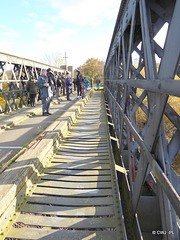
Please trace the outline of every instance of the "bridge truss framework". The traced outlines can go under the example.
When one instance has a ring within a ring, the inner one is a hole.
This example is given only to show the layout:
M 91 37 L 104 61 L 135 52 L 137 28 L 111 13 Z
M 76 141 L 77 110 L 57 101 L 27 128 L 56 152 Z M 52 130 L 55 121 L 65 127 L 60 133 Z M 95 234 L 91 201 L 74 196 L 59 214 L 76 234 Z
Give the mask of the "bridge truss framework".
M 43 69 L 51 68 L 55 73 L 62 72 L 64 71 L 60 69 L 60 68 L 43 63 L 13 55 L 5 53 L 0 52 L 0 113 L 8 112 L 16 109 L 28 104 L 28 95 L 26 91 L 26 84 L 29 79 L 29 72 L 31 71 L 33 74 L 35 79 L 37 80 Z
M 119 150 L 122 158 L 121 164 L 125 166 L 128 171 L 128 181 L 131 198 L 131 212 L 137 232 L 137 239 L 179 239 L 180 196 L 180 180 L 172 167 L 173 162 L 179 157 L 180 149 L 180 117 L 178 111 L 174 109 L 170 103 L 169 99 L 173 97 L 179 102 L 180 92 L 180 67 L 179 63 L 180 57 L 180 0 L 122 0 L 111 42 L 105 66 L 104 82 L 106 96 L 114 123 L 115 132 L 118 139 Z M 167 35 L 164 36 L 164 42 L 161 46 L 157 43 L 156 36 L 161 29 L 161 31 L 167 26 Z M 174 132 L 168 141 L 167 134 L 165 122 L 165 117 L 170 122 Z M 139 125 L 138 118 L 140 112 L 144 118 L 144 124 Z M 134 60 L 135 54 L 137 58 L 135 63 Z

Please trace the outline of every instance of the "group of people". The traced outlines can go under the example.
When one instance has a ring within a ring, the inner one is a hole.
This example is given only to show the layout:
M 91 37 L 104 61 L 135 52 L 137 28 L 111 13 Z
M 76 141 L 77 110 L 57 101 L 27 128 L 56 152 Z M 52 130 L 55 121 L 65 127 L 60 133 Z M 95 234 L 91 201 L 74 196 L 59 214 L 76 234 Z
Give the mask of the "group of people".
M 43 69 L 41 74 L 38 79 L 36 83 L 32 72 L 29 72 L 29 81 L 27 82 L 26 89 L 29 94 L 30 100 L 30 104 L 33 108 L 35 106 L 36 98 L 39 92 L 42 103 L 42 115 L 45 116 L 52 115 L 49 111 L 50 106 L 50 102 L 52 102 L 54 96 L 56 95 L 56 97 L 59 104 L 60 102 L 60 96 L 61 92 L 62 94 L 67 96 L 67 101 L 70 101 L 70 93 L 72 93 L 72 82 L 71 77 L 69 73 L 59 73 L 55 76 L 49 67 L 47 70 Z M 77 70 L 77 77 L 73 81 L 75 91 L 77 87 L 77 99 L 82 98 L 84 98 L 85 94 L 85 91 L 87 91 L 90 82 L 81 74 L 79 70 Z M 91 88 L 92 86 L 92 81 L 91 83 Z

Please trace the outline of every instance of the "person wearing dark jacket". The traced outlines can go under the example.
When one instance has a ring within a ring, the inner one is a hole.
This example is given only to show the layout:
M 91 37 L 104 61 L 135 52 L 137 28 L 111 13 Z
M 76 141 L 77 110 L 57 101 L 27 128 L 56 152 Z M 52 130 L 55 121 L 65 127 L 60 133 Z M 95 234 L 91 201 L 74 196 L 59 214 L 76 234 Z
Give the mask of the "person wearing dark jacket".
M 77 84 L 77 98 L 80 98 L 82 95 L 82 85 L 83 77 L 79 70 L 77 68 L 76 72 L 77 71 L 76 86 Z
M 76 79 L 73 79 L 74 91 L 76 91 Z
M 67 99 L 68 101 L 72 100 L 69 98 L 69 88 L 71 84 L 70 75 L 67 75 L 66 82 L 65 80 L 66 85 L 66 89 Z
M 64 96 L 65 94 L 65 89 L 66 87 L 65 84 L 66 86 L 65 81 L 65 75 L 66 74 L 62 73 L 61 77 L 62 91 Z
M 47 74 L 48 82 L 50 87 L 49 91 L 51 92 L 49 92 L 50 96 L 50 101 L 52 102 L 53 101 L 53 97 L 56 89 L 56 83 L 54 75 L 51 69 L 52 68 L 48 68 L 47 70 Z
M 35 80 L 32 72 L 30 72 L 29 75 L 29 81 L 27 82 L 26 89 L 29 94 L 30 98 L 30 105 L 33 107 L 35 107 L 35 101 L 37 94 L 38 90 L 37 92 L 37 88 Z
M 56 79 L 56 87 L 57 85 L 56 92 L 56 97 L 59 104 L 60 104 L 60 99 L 61 85 L 62 87 L 61 80 L 61 76 L 60 78 L 61 74 L 62 73 L 58 73 Z
M 49 93 L 50 88 L 47 77 L 46 78 L 47 72 L 44 68 L 42 71 L 42 73 L 39 77 L 37 81 L 37 86 L 39 87 L 41 96 L 42 104 L 42 105 L 43 116 L 47 116 L 52 114 L 50 112 L 49 114 L 50 101 L 50 97 Z
M 97 88 L 98 92 L 99 90 L 100 79 L 98 77 L 96 80 Z

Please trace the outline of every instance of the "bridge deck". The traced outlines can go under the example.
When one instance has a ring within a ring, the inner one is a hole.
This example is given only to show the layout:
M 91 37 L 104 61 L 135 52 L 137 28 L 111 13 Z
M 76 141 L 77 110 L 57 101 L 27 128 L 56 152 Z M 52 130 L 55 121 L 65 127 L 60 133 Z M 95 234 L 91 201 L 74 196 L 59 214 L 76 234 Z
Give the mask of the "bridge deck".
M 18 216 L 8 232 L 6 239 L 63 239 L 126 239 L 124 231 L 124 225 L 116 182 L 114 167 L 109 144 L 106 115 L 104 103 L 104 98 L 102 93 L 96 92 L 90 100 L 81 114 L 78 118 L 61 145 L 57 150 L 49 166 L 43 170 L 38 182 L 35 186 L 32 194 L 26 197 L 25 202 L 19 211 Z

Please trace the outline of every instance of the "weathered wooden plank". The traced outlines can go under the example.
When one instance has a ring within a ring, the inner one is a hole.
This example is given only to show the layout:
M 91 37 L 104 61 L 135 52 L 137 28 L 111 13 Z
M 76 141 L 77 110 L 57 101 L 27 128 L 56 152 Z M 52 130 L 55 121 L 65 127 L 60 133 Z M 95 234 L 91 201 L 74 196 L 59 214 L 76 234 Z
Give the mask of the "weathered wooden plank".
M 97 124 L 99 125 L 95 124 L 92 124 L 88 126 L 88 129 L 86 125 L 78 124 L 80 125 L 73 125 L 73 129 L 72 127 L 71 131 L 78 131 L 89 132 L 94 131 L 98 131 L 102 132 L 100 131 L 106 132 L 105 125 L 106 124 Z
M 92 136 L 93 135 L 106 136 L 107 132 L 99 129 L 100 130 L 93 129 L 93 131 L 89 130 L 85 131 L 83 131 L 80 129 L 78 130 L 76 130 L 70 131 L 68 135 L 83 135 L 81 136 L 86 135 L 91 135 Z
M 102 147 L 107 147 L 108 145 L 108 143 L 106 142 L 94 142 L 90 143 L 89 141 L 89 143 L 81 142 L 71 142 L 67 141 L 69 142 L 64 142 L 62 143 L 62 147 L 67 147 L 71 146 L 72 147 L 77 147 L 75 146 L 86 149 L 87 148 L 91 148 L 99 146 Z
M 108 170 L 72 170 L 74 169 L 69 170 L 63 169 L 65 170 L 61 169 L 63 170 L 59 169 L 58 170 L 51 168 L 47 168 L 49 169 L 45 169 L 45 173 L 51 173 L 65 175 L 110 175 L 110 171 Z
M 88 161 L 92 160 L 96 160 L 103 161 L 101 160 L 105 161 L 104 160 L 108 161 L 107 160 L 109 161 L 109 156 L 105 155 L 107 156 L 101 155 L 103 156 L 96 155 L 98 154 L 91 156 L 86 156 L 88 155 L 84 156 L 81 156 L 81 157 L 73 155 L 70 156 L 66 155 L 61 155 L 57 153 L 57 155 L 53 158 L 56 159 L 63 159 L 61 160 L 65 159 L 66 161 L 66 159 L 71 161 L 71 160 L 75 161 L 73 160 L 78 161 L 76 160 L 80 161 L 84 161 L 88 160 Z
M 61 197 L 55 196 L 50 196 L 36 195 L 32 195 L 25 200 L 28 202 L 34 202 L 38 203 L 41 202 L 41 203 L 58 205 L 67 206 L 94 206 L 109 205 L 113 205 L 113 198 L 111 197 L 106 197 L 82 198 L 73 198 L 72 196 L 68 197 L 59 196 Z
M 113 206 L 98 206 L 88 207 L 84 206 L 74 207 L 68 206 L 70 207 L 65 206 L 65 207 L 49 205 L 31 204 L 26 204 L 25 207 L 22 208 L 22 212 L 33 213 L 52 215 L 65 216 L 83 217 L 86 216 L 112 216 L 114 215 L 114 211 Z
M 77 231 L 73 230 L 69 231 L 65 230 L 61 230 L 43 229 L 33 229 L 33 231 L 32 232 L 32 228 L 24 228 L 20 230 L 18 229 L 12 228 L 8 236 L 10 238 L 15 238 L 32 239 L 57 240 L 57 239 L 70 240 L 88 239 L 92 239 L 94 238 L 97 240 L 101 240 L 103 239 L 110 240 L 114 239 L 113 240 L 117 239 L 116 236 L 116 232 L 114 231 Z
M 102 169 L 109 170 L 110 168 L 110 164 L 102 164 L 104 165 L 96 164 L 89 164 L 88 162 L 84 163 L 85 162 L 81 163 L 76 163 L 76 162 L 72 164 L 73 163 L 69 164 L 65 164 L 57 163 L 52 162 L 50 166 L 51 168 L 62 169 L 74 169 L 78 170 L 83 169 L 88 170 L 86 169 L 93 170 L 101 170 L 99 169 L 104 170 Z
M 83 139 L 78 139 L 78 138 L 74 140 L 75 139 L 68 138 L 68 139 L 66 138 L 64 142 L 63 143 L 63 144 L 70 143 L 75 143 L 87 145 L 92 144 L 98 144 L 96 143 L 100 144 L 105 143 L 107 144 L 107 139 L 96 139 L 98 138 L 94 139 L 86 139 L 86 141 L 81 140 Z
M 104 158 L 100 160 L 97 160 L 91 157 L 87 158 L 89 157 L 79 159 L 75 158 L 71 158 L 65 157 L 67 158 L 61 158 L 60 156 L 58 157 L 53 158 L 52 163 L 60 163 L 75 164 L 83 164 L 88 163 L 90 166 L 91 164 L 96 165 L 109 164 L 109 162 L 110 162 L 108 158 L 104 159 Z
M 98 157 L 102 156 L 106 156 L 109 154 L 106 152 L 99 151 L 101 152 L 97 151 L 99 150 L 92 152 L 88 152 L 84 153 L 80 151 L 78 152 L 79 151 L 74 152 L 76 151 L 69 152 L 71 151 L 64 151 L 66 150 L 62 151 L 64 150 L 60 150 L 55 154 L 59 155 L 62 154 L 60 155 L 73 156 L 71 157 L 77 156 L 82 157 L 82 155 L 91 156 L 91 157 L 100 156 Z
M 73 135 L 68 135 L 66 138 L 67 140 L 70 139 L 74 141 L 79 140 L 83 141 L 82 140 L 82 139 L 86 139 L 86 142 L 88 140 L 92 140 L 96 139 L 101 140 L 106 140 L 106 137 L 104 136 L 100 136 L 96 134 L 97 135 L 86 135 L 81 136 L 79 135 L 80 136 L 76 135 L 71 136 Z
M 90 149 L 98 148 L 99 147 L 103 149 L 103 148 L 107 149 L 108 148 L 108 144 L 106 143 L 93 143 L 89 144 L 91 143 L 86 144 L 82 143 L 78 143 L 74 142 L 75 143 L 70 143 L 62 144 L 62 146 L 61 147 L 65 149 L 68 148 L 66 149 L 70 148 L 75 149 L 73 148 L 77 149 L 78 148 L 86 150 L 87 148 L 87 150 Z
M 94 181 L 97 182 L 95 181 L 101 182 L 99 181 L 103 182 L 102 181 L 104 182 L 107 181 L 111 181 L 111 175 L 103 176 L 99 175 L 95 175 L 91 176 L 86 175 L 80 176 L 82 175 L 73 175 L 75 176 L 71 175 L 70 176 L 66 175 L 61 175 L 45 174 L 40 175 L 42 176 L 41 179 L 53 179 L 66 181 L 83 182 L 87 182 L 91 181 L 90 182 Z
M 70 129 L 70 132 L 76 130 L 81 130 L 85 132 L 87 131 L 87 132 L 91 131 L 95 131 L 102 130 L 105 132 L 106 130 L 107 129 L 103 127 L 106 125 L 102 124 L 101 123 L 100 121 L 98 125 L 96 124 L 92 124 L 88 125 L 88 128 L 85 124 L 83 125 L 79 125 L 77 126 L 73 125 L 73 128 Z
M 39 181 L 38 186 L 48 186 L 68 188 L 75 188 L 79 189 L 94 188 L 92 189 L 98 188 L 96 189 L 103 188 L 112 188 L 112 186 L 111 182 L 79 182 L 81 183 L 73 182 L 58 181 L 44 180 L 40 180 L 40 183 Z
M 68 153 L 68 154 L 72 153 L 74 155 L 79 154 L 83 154 L 87 155 L 88 153 L 88 155 L 92 154 L 96 153 L 94 154 L 99 153 L 97 154 L 102 153 L 100 154 L 105 155 L 107 154 L 108 156 L 108 152 L 107 148 L 103 149 L 102 150 L 99 146 L 99 148 L 96 148 L 87 150 L 85 149 L 86 150 L 82 149 L 77 149 L 67 148 L 69 149 L 65 148 L 61 148 L 58 152 L 59 153 Z
M 106 138 L 107 135 L 99 132 L 95 132 L 95 131 L 90 133 L 84 132 L 85 133 L 81 132 L 70 132 L 68 133 L 68 137 L 73 136 L 71 137 L 84 138 L 93 138 L 97 137 L 98 139 L 101 138 Z
M 90 116 L 84 117 L 86 116 L 80 116 L 78 119 L 78 121 L 85 121 L 88 125 L 89 122 L 93 122 L 96 123 L 96 122 L 101 120 L 102 121 L 106 119 L 104 118 L 97 117 L 95 118 L 96 117 L 90 118 L 88 117 Z
M 42 226 L 49 227 L 68 228 L 80 229 L 103 228 L 113 228 L 115 227 L 117 223 L 116 218 L 112 217 L 94 218 L 83 218 L 57 217 L 50 217 L 34 215 L 24 214 L 20 214 L 17 219 L 16 222 L 21 222 L 25 224 Z
M 38 187 L 38 185 L 35 189 L 34 193 L 51 195 L 66 196 L 86 197 L 103 196 L 112 196 L 112 189 L 78 189 L 66 189 L 56 188 L 42 187 Z
M 98 148 L 102 150 L 107 150 L 108 146 L 107 145 L 99 146 L 98 145 L 98 144 L 93 146 L 89 146 L 75 145 L 66 145 L 68 144 L 64 145 L 60 148 L 66 150 L 66 149 L 69 150 L 76 150 L 87 151 L 91 150 L 89 151 L 96 150 Z
M 105 126 L 106 123 L 104 122 L 97 122 L 99 123 L 95 122 L 93 123 L 92 121 L 92 123 L 88 123 L 89 127 L 92 127 L 96 128 Z M 83 128 L 81 129 L 86 129 L 87 128 L 87 124 L 85 124 L 82 122 L 78 122 L 74 124 L 73 123 L 73 127 L 77 128 L 78 127 Z

